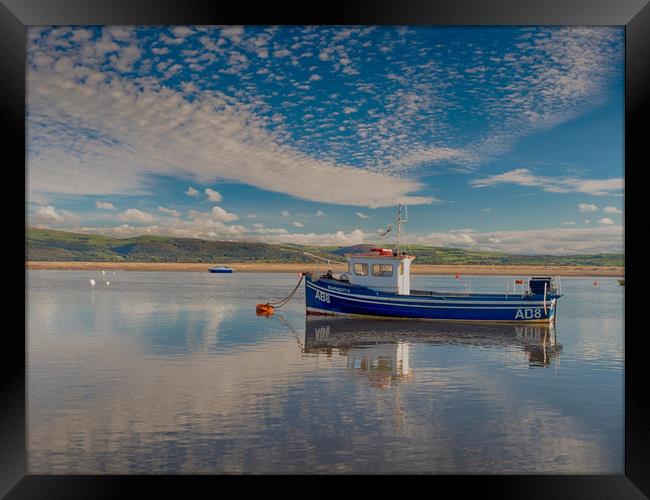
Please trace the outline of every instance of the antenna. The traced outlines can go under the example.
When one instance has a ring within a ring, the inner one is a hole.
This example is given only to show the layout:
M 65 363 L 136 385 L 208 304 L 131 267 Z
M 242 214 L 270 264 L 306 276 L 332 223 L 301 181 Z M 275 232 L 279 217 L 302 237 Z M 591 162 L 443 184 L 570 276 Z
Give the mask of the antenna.
M 399 203 L 398 205 L 396 219 L 398 233 L 397 236 L 397 242 L 396 249 L 399 256 L 401 253 L 401 246 L 402 224 L 408 221 L 407 214 L 407 207 L 405 203 Z

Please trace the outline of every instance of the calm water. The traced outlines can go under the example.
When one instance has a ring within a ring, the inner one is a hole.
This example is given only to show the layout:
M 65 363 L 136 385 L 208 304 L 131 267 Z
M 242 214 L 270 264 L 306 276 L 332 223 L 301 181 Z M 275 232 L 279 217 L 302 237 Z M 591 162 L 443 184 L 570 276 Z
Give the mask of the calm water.
M 305 320 L 303 291 L 272 317 L 256 317 L 255 304 L 285 297 L 299 279 L 296 274 L 107 272 L 108 287 L 98 271 L 29 271 L 27 297 L 28 384 L 28 473 L 273 473 L 296 472 L 560 473 L 621 474 L 624 469 L 624 288 L 610 278 L 563 278 L 566 296 L 559 300 L 556 329 L 516 326 L 466 326 L 397 321 Z M 467 285 L 451 277 L 411 276 L 413 288 L 461 289 Z M 504 289 L 509 277 L 482 277 L 472 280 L 472 291 Z M 98 282 L 91 290 L 89 278 Z

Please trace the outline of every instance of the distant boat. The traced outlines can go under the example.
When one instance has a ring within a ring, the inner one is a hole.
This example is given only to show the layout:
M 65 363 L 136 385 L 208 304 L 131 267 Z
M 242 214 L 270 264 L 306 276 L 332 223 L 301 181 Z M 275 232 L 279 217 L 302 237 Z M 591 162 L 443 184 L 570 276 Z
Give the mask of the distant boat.
M 624 286 L 625 284 L 625 280 L 623 279 L 619 279 L 618 281 L 619 285 Z
M 394 318 L 428 320 L 503 322 L 530 323 L 550 323 L 554 321 L 557 301 L 562 295 L 557 282 L 550 277 L 533 277 L 526 280 L 513 280 L 512 288 L 508 287 L 504 293 L 474 293 L 468 288 L 467 292 L 447 292 L 410 289 L 410 264 L 415 257 L 400 250 L 401 224 L 406 221 L 404 205 L 399 204 L 397 216 L 397 245 L 395 249 L 375 248 L 363 253 L 347 254 L 348 272 L 336 279 L 330 271 L 323 275 L 304 273 L 305 281 L 306 312 L 311 315 Z M 522 285 L 517 290 L 516 284 Z
M 220 267 L 215 267 L 209 268 L 209 272 L 212 273 L 234 273 L 235 271 L 234 269 L 227 266 L 218 266 Z

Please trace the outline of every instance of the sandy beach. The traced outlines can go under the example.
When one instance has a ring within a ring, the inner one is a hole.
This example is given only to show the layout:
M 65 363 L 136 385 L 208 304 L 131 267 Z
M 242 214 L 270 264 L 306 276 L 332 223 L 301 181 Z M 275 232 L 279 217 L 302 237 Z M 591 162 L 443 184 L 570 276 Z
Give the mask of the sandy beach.
M 534 275 L 587 276 L 597 276 L 624 277 L 624 267 L 608 266 L 546 266 L 474 265 L 444 265 L 414 264 L 411 268 L 412 274 L 449 275 L 501 275 L 524 276 Z M 127 262 L 57 262 L 29 261 L 25 263 L 27 269 L 72 270 L 112 270 L 135 271 L 181 271 L 206 272 L 211 265 L 206 263 L 149 263 Z M 233 268 L 238 272 L 261 272 L 298 273 L 303 271 L 322 272 L 326 270 L 325 265 L 318 265 L 311 263 L 228 263 L 227 265 Z M 335 272 L 343 272 L 347 268 L 343 265 L 333 264 L 331 269 Z

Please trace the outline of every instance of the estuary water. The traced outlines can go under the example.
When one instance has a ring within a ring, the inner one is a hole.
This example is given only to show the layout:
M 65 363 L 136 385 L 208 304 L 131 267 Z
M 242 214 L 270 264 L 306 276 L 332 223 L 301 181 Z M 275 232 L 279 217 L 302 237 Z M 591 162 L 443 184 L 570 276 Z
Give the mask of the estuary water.
M 254 473 L 488 473 L 623 474 L 624 466 L 624 288 L 613 278 L 562 278 L 565 295 L 558 302 L 556 327 L 449 324 L 430 322 L 305 319 L 303 287 L 290 303 L 269 317 L 257 317 L 255 304 L 285 298 L 299 280 L 297 274 L 241 273 L 231 275 L 187 272 L 64 271 L 27 271 L 27 450 L 29 474 Z M 444 290 L 503 291 L 513 277 L 453 277 L 413 275 L 411 287 Z

